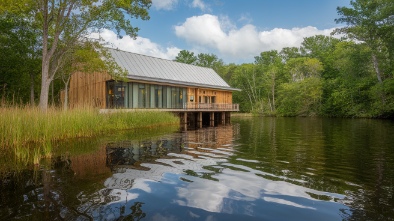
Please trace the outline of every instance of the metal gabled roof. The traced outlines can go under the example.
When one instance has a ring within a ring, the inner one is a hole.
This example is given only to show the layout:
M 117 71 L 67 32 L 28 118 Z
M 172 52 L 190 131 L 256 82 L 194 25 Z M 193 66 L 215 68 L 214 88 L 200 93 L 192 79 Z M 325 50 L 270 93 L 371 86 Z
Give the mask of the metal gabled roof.
M 128 72 L 128 78 L 138 80 L 142 80 L 188 86 L 203 87 L 228 90 L 239 90 L 230 87 L 213 69 L 187 64 L 181 63 L 174 61 L 157 58 L 119 50 L 108 48 L 109 51 L 117 64 Z

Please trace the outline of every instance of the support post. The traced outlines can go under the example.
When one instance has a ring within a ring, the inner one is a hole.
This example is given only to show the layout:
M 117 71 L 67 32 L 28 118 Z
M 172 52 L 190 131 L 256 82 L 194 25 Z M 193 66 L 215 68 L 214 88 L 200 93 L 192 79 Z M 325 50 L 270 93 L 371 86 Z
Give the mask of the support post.
M 226 112 L 222 112 L 221 115 L 221 124 L 224 125 L 226 124 Z
M 197 115 L 197 126 L 198 128 L 202 128 L 202 112 L 198 112 Z
M 210 126 L 213 127 L 214 127 L 214 112 L 210 112 Z
M 225 119 L 226 123 L 226 124 L 230 124 L 231 122 L 231 112 L 226 112 L 226 121 Z
M 184 113 L 180 113 L 181 119 L 182 129 L 185 131 L 187 131 L 187 112 L 182 112 Z

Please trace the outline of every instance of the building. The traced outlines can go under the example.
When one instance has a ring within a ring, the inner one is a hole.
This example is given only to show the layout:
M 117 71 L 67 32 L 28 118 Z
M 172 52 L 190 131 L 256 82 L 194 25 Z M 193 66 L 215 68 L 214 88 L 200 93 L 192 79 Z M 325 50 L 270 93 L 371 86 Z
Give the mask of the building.
M 112 49 L 108 49 L 117 64 L 128 72 L 127 81 L 114 81 L 110 75 L 101 73 L 86 74 L 84 73 L 76 73 L 71 77 L 69 91 L 69 103 L 70 107 L 82 105 L 91 105 L 109 111 L 112 109 L 128 109 L 132 110 L 147 109 L 167 111 L 178 113 L 182 118 L 183 123 L 200 127 L 204 124 L 208 124 L 212 126 L 218 124 L 226 124 L 230 118 L 230 112 L 235 111 L 239 111 L 239 105 L 232 103 L 232 92 L 238 90 L 229 86 L 213 69 L 186 64 L 168 60 Z

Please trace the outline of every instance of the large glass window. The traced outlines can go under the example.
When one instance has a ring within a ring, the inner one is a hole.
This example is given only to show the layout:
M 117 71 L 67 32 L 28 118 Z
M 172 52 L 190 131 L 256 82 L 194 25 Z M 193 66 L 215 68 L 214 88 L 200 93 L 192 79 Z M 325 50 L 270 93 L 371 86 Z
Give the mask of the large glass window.
M 126 89 L 126 83 L 120 82 L 111 81 L 107 82 L 107 108 L 124 108 L 125 106 L 125 97 L 127 92 Z
M 187 101 L 187 90 L 186 88 L 158 85 L 141 83 L 133 82 L 123 82 L 107 81 L 107 108 L 182 108 Z
M 151 87 L 154 88 L 154 106 L 152 107 L 157 108 L 162 108 L 163 106 L 162 102 L 163 100 L 162 86 L 158 85 L 153 86 L 155 87 Z
M 146 108 L 146 93 L 147 93 L 146 91 L 145 84 L 138 84 L 138 108 Z

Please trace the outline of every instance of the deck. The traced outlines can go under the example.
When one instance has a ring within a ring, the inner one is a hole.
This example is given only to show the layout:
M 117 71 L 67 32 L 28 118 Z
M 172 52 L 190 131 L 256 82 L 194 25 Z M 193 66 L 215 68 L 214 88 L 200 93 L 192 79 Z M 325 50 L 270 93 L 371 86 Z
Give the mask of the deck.
M 170 108 L 138 108 L 128 109 L 124 108 L 120 109 L 100 109 L 100 113 L 130 112 L 147 111 L 160 111 L 171 112 L 179 116 L 181 125 L 184 131 L 185 130 L 190 127 L 195 128 L 201 128 L 205 125 L 208 126 L 225 125 L 230 123 L 231 112 L 235 112 L 239 111 L 239 104 L 231 104 L 209 103 L 211 104 L 203 103 L 188 103 L 181 106 Z
M 178 106 L 171 108 L 134 108 L 130 109 L 126 108 L 116 109 L 100 109 L 100 113 L 112 113 L 121 111 L 124 112 L 128 112 L 145 111 L 149 110 L 150 111 L 154 111 L 175 112 L 238 112 L 239 110 L 239 104 L 221 104 L 217 103 L 205 104 L 207 103 L 193 104 L 187 103 L 182 106 Z

